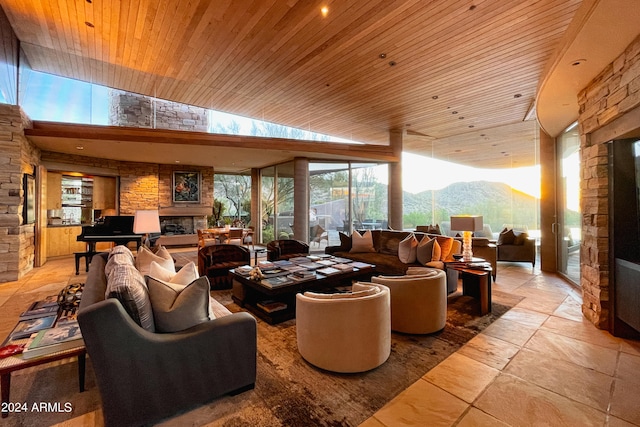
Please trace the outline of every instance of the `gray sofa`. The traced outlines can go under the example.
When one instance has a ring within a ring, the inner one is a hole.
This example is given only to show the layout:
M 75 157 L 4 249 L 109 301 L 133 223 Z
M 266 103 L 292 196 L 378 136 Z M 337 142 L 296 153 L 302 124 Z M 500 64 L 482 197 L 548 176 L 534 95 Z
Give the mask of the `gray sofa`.
M 78 319 L 87 350 L 91 360 L 102 399 L 104 419 L 107 426 L 129 426 L 146 424 L 167 417 L 210 401 L 224 394 L 235 394 L 253 388 L 256 376 L 256 320 L 247 313 L 236 313 L 204 322 L 183 331 L 170 333 L 154 333 L 146 331 L 131 318 L 119 300 L 113 298 L 105 299 L 107 280 L 105 273 L 106 256 L 101 254 L 93 257 L 86 281 L 79 311 Z
M 446 236 L 434 235 L 418 232 L 376 229 L 378 230 L 370 230 L 372 234 L 373 246 L 376 252 L 358 252 L 354 253 L 350 252 L 351 246 L 351 237 L 341 233 L 341 245 L 327 246 L 325 249 L 325 253 L 358 261 L 370 263 L 376 265 L 376 270 L 379 274 L 389 276 L 396 276 L 408 274 L 411 272 L 410 268 L 421 267 L 425 267 L 418 262 L 406 264 L 401 261 L 398 256 L 398 248 L 401 241 L 405 239 L 408 235 L 413 233 L 420 242 L 426 236 L 439 239 L 444 238 L 453 239 Z M 447 270 L 447 290 L 449 293 L 453 292 L 457 289 L 458 273 L 454 270 Z M 437 268 L 444 270 L 444 263 L 440 262 L 429 263 L 428 267 Z M 453 257 L 449 260 L 453 261 Z

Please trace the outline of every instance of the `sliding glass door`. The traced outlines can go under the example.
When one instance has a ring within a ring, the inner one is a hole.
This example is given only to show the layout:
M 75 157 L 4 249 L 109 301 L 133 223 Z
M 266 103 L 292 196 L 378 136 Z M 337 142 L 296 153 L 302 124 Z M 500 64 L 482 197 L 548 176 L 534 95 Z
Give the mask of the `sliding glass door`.
M 558 272 L 575 284 L 580 285 L 580 254 L 581 232 L 580 189 L 580 141 L 577 129 L 571 126 L 559 139 L 558 150 L 558 180 L 557 186 L 558 192 L 558 226 L 556 230 L 558 262 Z

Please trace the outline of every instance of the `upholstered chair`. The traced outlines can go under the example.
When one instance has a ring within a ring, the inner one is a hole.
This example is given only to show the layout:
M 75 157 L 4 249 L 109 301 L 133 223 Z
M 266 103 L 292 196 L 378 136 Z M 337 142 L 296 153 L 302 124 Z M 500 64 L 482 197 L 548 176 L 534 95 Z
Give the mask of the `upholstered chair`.
M 198 269 L 200 275 L 205 275 L 209 278 L 212 289 L 224 289 L 231 288 L 232 282 L 229 276 L 229 270 L 231 269 L 250 264 L 251 258 L 251 252 L 247 247 L 231 244 L 219 244 L 198 249 Z
M 295 257 L 306 256 L 309 254 L 309 245 L 305 242 L 293 239 L 282 239 L 278 240 L 273 240 L 267 244 L 267 258 L 269 261 L 284 260 Z
M 371 279 L 373 283 L 381 284 L 389 287 L 391 298 L 391 327 L 393 331 L 412 334 L 427 334 L 436 332 L 445 328 L 447 312 L 447 292 L 446 275 L 444 271 L 436 269 L 429 269 L 429 271 L 419 275 L 395 276 L 378 276 Z
M 376 368 L 386 361 L 390 355 L 391 341 L 390 300 L 389 290 L 386 286 L 369 283 L 354 283 L 351 293 L 319 294 L 308 292 L 296 294 L 296 324 L 298 349 L 302 357 L 311 364 L 329 371 L 345 373 L 363 372 Z

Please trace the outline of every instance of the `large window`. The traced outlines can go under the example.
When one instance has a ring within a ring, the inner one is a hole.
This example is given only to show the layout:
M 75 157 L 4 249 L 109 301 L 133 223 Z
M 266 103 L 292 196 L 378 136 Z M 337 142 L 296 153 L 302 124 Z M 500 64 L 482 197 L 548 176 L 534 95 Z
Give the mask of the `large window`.
M 338 231 L 349 234 L 355 229 L 371 228 L 387 228 L 388 222 L 388 185 L 387 172 L 388 168 L 386 164 L 312 162 L 309 166 L 309 203 L 310 207 L 309 218 L 310 233 L 309 237 L 312 250 L 322 250 L 327 245 L 339 244 Z
M 293 163 L 289 162 L 281 165 L 266 168 L 261 171 L 261 210 L 262 224 L 260 241 L 265 244 L 273 240 L 280 239 L 287 239 L 293 237 L 293 198 L 294 194 Z
M 580 142 L 577 130 L 574 125 L 560 136 L 558 146 L 559 178 L 558 187 L 559 225 L 556 231 L 559 263 L 559 272 L 576 284 L 580 284 L 580 254 L 581 232 L 580 187 Z
M 229 224 L 233 224 L 234 221 L 240 221 L 245 225 L 253 225 L 250 215 L 251 201 L 251 177 L 247 175 L 233 174 L 214 174 L 214 200 L 215 204 L 213 217 L 209 221 L 211 226 L 219 226 Z

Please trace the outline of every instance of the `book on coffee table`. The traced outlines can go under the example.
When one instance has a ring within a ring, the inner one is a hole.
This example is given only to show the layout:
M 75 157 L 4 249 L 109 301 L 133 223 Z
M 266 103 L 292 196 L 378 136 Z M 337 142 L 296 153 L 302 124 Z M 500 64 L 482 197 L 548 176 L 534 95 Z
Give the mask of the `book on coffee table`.
M 332 267 L 326 267 L 316 270 L 316 272 L 321 274 L 327 276 L 335 274 L 341 273 L 342 271 L 336 268 Z
M 29 359 L 73 348 L 80 347 L 84 344 L 79 326 L 77 322 L 70 322 L 60 326 L 39 331 L 30 338 L 23 352 L 23 359 Z
M 59 308 L 57 302 L 53 305 L 48 305 L 43 301 L 37 301 L 31 304 L 27 310 L 20 314 L 20 320 L 26 320 L 49 316 L 53 315 L 57 313 Z
M 261 309 L 269 313 L 286 309 L 288 307 L 286 303 L 278 301 L 272 300 L 267 300 L 259 302 L 256 305 Z
M 39 331 L 44 329 L 51 328 L 54 324 L 58 315 L 54 314 L 49 316 L 19 321 L 18 323 L 10 335 L 10 340 L 13 340 L 27 338 L 32 334 Z

